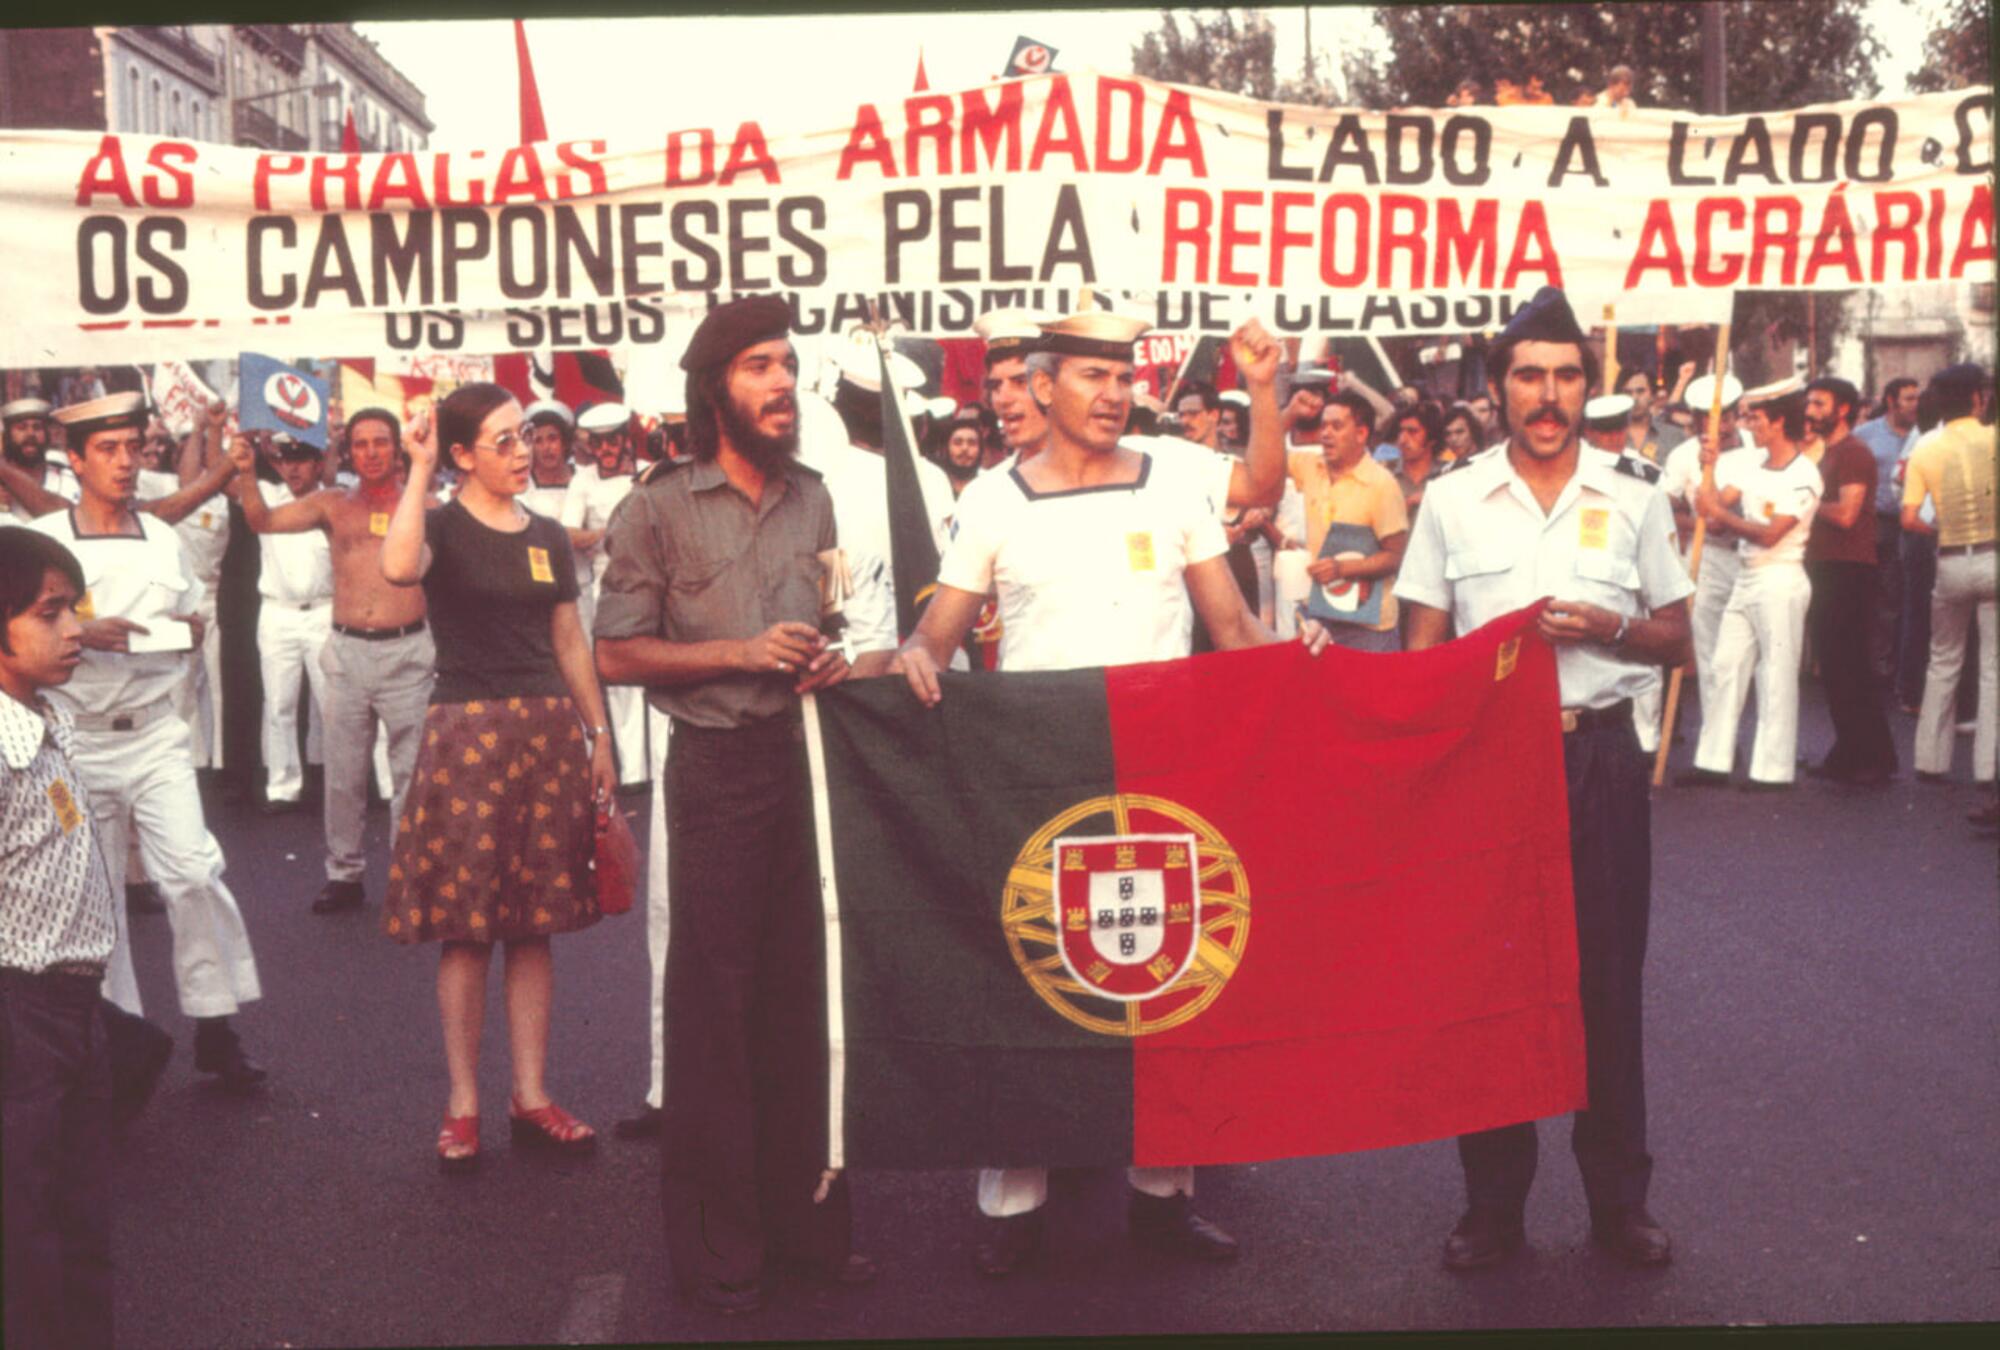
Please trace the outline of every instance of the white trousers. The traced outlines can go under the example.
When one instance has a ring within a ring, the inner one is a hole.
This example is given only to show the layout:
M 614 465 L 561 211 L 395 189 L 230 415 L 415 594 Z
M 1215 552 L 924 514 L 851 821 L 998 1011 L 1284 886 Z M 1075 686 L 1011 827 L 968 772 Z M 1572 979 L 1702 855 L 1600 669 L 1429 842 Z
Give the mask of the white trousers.
M 1663 715 L 1664 682 L 1658 669 L 1651 669 L 1649 673 L 1649 682 L 1644 689 L 1633 696 L 1633 715 L 1636 733 L 1642 751 L 1650 756 L 1657 751 Z
M 623 786 L 648 782 L 648 712 L 644 690 L 636 686 L 606 686 L 604 690 L 606 710 L 616 754 L 619 785 Z
M 172 933 L 174 973 L 181 1011 L 189 1017 L 225 1016 L 262 995 L 255 962 L 239 908 L 221 876 L 225 863 L 218 843 L 206 828 L 194 773 L 191 729 L 177 716 L 168 714 L 131 732 L 77 730 L 73 764 L 90 797 L 93 819 L 112 886 L 117 937 L 103 986 L 104 997 L 134 1015 L 142 1013 L 122 896 L 129 825 L 150 877 L 164 900 Z
M 1780 564 L 1742 570 L 1721 618 L 1714 658 L 1715 703 L 1704 708 L 1695 766 L 1722 774 L 1731 772 L 1742 711 L 1753 679 L 1757 690 L 1757 722 L 1748 774 L 1755 782 L 1788 783 L 1795 778 L 1800 670 L 1805 619 L 1811 587 L 1801 564 Z
M 668 845 L 663 767 L 670 737 L 671 718 L 654 713 L 649 722 L 650 771 L 654 785 L 648 837 L 647 906 L 647 939 L 651 978 L 650 1009 L 650 1072 L 646 1103 L 655 1108 L 663 1106 L 664 1058 L 664 987 L 669 931 L 668 878 Z
M 313 721 L 324 722 L 326 679 L 321 660 L 331 629 L 331 600 L 306 610 L 266 599 L 259 609 L 258 644 L 263 686 L 263 751 L 266 768 L 266 798 L 276 800 L 296 801 L 304 785 L 297 738 L 297 722 L 302 681 L 310 688 Z
M 1930 654 L 1914 747 L 1914 769 L 1925 773 L 1948 773 L 1953 755 L 1958 685 L 1965 664 L 1968 628 L 1977 614 L 1978 694 L 1972 762 L 1972 778 L 1981 783 L 1994 781 L 1996 773 L 1996 696 L 2000 696 L 2000 633 L 1995 633 L 1997 616 L 1995 554 L 1991 551 L 1969 555 L 1940 553 L 1931 605 Z
M 1723 613 L 1728 604 L 1741 568 L 1739 554 L 1727 544 L 1717 547 L 1711 539 L 1704 549 L 1694 595 L 1690 605 L 1690 627 L 1699 699 L 1704 719 L 1717 702 L 1715 690 L 1715 652 Z
M 220 635 L 215 589 L 207 587 L 197 610 L 204 622 L 205 632 L 198 659 L 190 663 L 189 676 L 175 696 L 175 710 L 191 727 L 194 764 L 197 769 L 221 768 L 223 764 L 220 709 L 221 671 Z
M 1273 597 L 1273 616 L 1271 626 L 1281 640 L 1295 639 L 1298 632 L 1297 606 L 1304 603 L 1310 594 L 1312 583 L 1306 569 L 1312 558 L 1302 549 L 1287 548 L 1274 552 L 1271 570 Z
M 978 1175 L 977 1199 L 980 1212 L 990 1217 L 1001 1218 L 1029 1213 L 1041 1208 L 1047 1200 L 1047 1169 L 1042 1167 L 981 1168 Z M 1163 1198 L 1178 1194 L 1192 1195 L 1194 1170 L 1190 1167 L 1154 1168 L 1129 1167 L 1126 1173 L 1132 1188 L 1145 1194 Z

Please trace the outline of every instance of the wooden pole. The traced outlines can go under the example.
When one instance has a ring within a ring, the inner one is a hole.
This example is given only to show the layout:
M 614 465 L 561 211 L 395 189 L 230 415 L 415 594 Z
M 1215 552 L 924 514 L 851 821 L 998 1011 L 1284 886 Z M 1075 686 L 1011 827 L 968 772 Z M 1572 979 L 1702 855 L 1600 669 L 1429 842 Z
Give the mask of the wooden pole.
M 1677 666 L 1670 674 L 1652 779 L 1653 786 L 1660 786 L 1664 781 L 1685 666 Z M 1719 440 L 1720 417 L 1724 405 L 1723 388 L 1729 359 L 1731 323 L 1723 323 L 1719 332 L 1713 378 L 1712 400 L 1707 423 L 1707 436 Z M 1706 532 L 1706 520 L 1698 515 L 1690 544 L 1688 568 L 1691 578 L 1698 580 Z M 1714 464 L 1703 465 L 1701 486 L 1712 491 L 1715 484 Z M 1710 711 L 1704 707 L 1704 717 Z

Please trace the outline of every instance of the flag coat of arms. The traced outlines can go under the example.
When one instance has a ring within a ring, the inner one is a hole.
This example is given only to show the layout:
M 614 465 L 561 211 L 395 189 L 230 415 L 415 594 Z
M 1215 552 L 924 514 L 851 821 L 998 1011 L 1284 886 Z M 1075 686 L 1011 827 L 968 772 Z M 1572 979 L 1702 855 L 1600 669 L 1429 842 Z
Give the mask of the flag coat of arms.
M 827 931 L 831 1166 L 876 1167 L 1233 1163 L 1407 1144 L 1574 1110 L 1585 1099 L 1566 797 L 1554 658 L 1523 611 L 1428 652 L 1381 656 L 1333 648 L 1313 659 L 1296 643 L 1134 666 L 978 677 L 944 673 L 940 706 L 921 708 L 899 678 L 850 682 L 806 701 Z

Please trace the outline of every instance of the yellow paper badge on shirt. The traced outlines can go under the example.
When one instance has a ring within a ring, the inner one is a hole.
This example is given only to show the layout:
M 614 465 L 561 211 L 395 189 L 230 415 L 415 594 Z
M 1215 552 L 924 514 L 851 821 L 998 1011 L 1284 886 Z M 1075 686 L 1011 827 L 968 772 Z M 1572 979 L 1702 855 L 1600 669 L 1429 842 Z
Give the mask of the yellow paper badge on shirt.
M 554 577 L 548 551 L 540 547 L 531 546 L 527 549 L 531 571 L 531 576 L 534 581 L 542 583 L 554 583 Z
M 1512 674 L 1517 664 L 1521 641 L 1519 635 L 1506 639 L 1498 648 L 1494 678 L 1495 682 L 1502 681 Z
M 66 781 L 58 779 L 48 784 L 47 793 L 63 833 L 67 835 L 73 832 L 83 821 L 82 813 Z
M 1135 572 L 1152 571 L 1155 567 L 1153 541 L 1150 532 L 1141 531 L 1132 533 L 1127 535 L 1128 558 L 1130 569 Z
M 1609 511 L 1604 508 L 1585 508 L 1580 513 L 1580 548 L 1600 551 L 1609 547 Z
M 390 518 L 389 512 L 372 512 L 369 518 L 369 529 L 371 534 L 378 537 L 386 537 L 388 530 Z

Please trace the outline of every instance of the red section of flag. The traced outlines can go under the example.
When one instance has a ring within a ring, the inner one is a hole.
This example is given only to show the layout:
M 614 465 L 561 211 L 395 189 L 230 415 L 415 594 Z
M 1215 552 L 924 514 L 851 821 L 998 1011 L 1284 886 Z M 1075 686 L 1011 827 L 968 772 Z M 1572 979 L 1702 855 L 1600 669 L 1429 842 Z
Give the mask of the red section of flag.
M 983 389 L 985 342 L 978 338 L 950 338 L 937 341 L 943 357 L 939 391 L 963 406 L 983 403 Z
M 346 110 L 341 139 L 341 152 L 351 154 L 360 152 L 360 143 L 354 113 L 351 107 Z
M 1386 658 L 1332 648 L 1315 661 L 1293 643 L 1180 664 L 1121 667 L 1105 672 L 1119 788 L 1196 811 L 1239 859 L 1249 896 L 1247 937 L 1235 957 L 1219 939 L 1240 916 L 1216 898 L 1232 890 L 1228 853 L 1212 844 L 1203 854 L 1203 928 L 1216 931 L 1196 960 L 1227 977 L 1214 1001 L 1183 1024 L 1134 1038 L 1134 1163 L 1233 1162 L 1394 1146 L 1567 1112 L 1585 1101 L 1566 794 L 1553 652 L 1532 633 L 1530 609 L 1431 651 Z
M 514 23 L 519 75 L 519 104 L 520 142 L 524 144 L 546 140 L 548 135 L 533 69 L 523 21 L 517 18 Z
M 527 353 L 500 353 L 493 357 L 494 382 L 504 388 L 525 407 L 536 400 L 537 396 L 529 374 L 529 358 Z
M 922 50 L 920 46 L 914 82 L 914 92 L 922 93 L 928 91 L 930 87 L 925 68 Z

